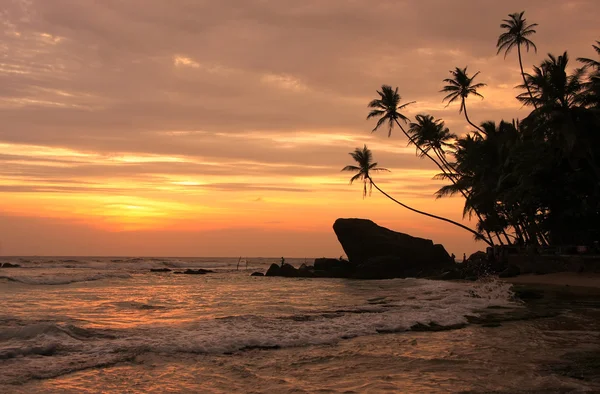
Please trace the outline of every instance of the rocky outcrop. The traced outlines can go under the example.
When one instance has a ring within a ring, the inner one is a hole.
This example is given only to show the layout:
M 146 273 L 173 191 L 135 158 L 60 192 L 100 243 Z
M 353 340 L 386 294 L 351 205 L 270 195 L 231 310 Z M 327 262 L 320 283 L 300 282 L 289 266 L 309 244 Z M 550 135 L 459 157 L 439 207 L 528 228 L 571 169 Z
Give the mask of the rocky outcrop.
M 265 276 L 279 276 L 280 267 L 278 264 L 272 263 L 269 268 L 265 274 Z
M 260 272 L 254 272 L 249 276 L 264 276 L 264 274 Z
M 172 270 L 168 268 L 154 268 L 150 269 L 150 272 L 158 272 L 162 273 L 171 272 Z
M 178 271 L 173 273 L 178 274 L 197 275 L 203 275 L 208 273 L 212 273 L 215 271 L 204 269 L 195 269 L 197 270 L 191 269 L 187 269 L 184 271 Z
M 352 276 L 358 278 L 373 279 L 403 277 L 422 277 L 440 274 L 454 267 L 453 260 L 442 245 L 436 245 L 430 240 L 411 236 L 407 234 L 396 232 L 380 226 L 369 220 L 363 219 L 337 219 L 333 226 L 335 233 L 351 264 L 356 266 Z

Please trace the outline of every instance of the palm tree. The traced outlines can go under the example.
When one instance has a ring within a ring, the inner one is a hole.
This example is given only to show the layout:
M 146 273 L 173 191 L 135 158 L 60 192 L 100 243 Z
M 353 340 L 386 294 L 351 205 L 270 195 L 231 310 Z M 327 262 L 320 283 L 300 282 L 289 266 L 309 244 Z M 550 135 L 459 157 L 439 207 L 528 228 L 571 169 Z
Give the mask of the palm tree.
M 587 58 L 577 58 L 578 61 L 585 64 L 586 66 L 596 68 L 596 70 L 600 70 L 600 63 L 599 61 Z M 596 41 L 597 45 L 592 45 L 597 54 L 600 55 L 600 41 Z
M 468 116 L 466 105 L 466 98 L 470 95 L 474 95 L 482 98 L 484 97 L 476 90 L 487 85 L 484 83 L 473 84 L 473 81 L 480 72 L 476 72 L 471 78 L 467 74 L 467 66 L 463 69 L 456 67 L 455 70 L 451 70 L 450 72 L 453 78 L 443 79 L 448 84 L 440 91 L 449 94 L 442 100 L 444 101 L 448 100 L 447 106 L 453 102 L 460 99 L 461 105 L 460 104 L 459 114 L 464 111 L 465 117 L 468 123 L 482 133 L 486 133 L 479 127 L 472 123 Z
M 375 118 L 379 118 L 372 132 L 374 132 L 386 122 L 388 126 L 388 137 L 390 136 L 394 125 L 398 126 L 408 139 L 410 144 L 414 144 L 421 153 L 422 156 L 427 156 L 430 160 L 434 162 L 439 169 L 444 172 L 446 171 L 442 163 L 436 160 L 417 143 L 415 143 L 414 138 L 410 135 L 407 132 L 399 121 L 400 119 L 404 123 L 409 123 L 409 118 L 399 112 L 414 102 L 411 102 L 400 105 L 401 97 L 398 93 L 398 88 L 393 89 L 388 85 L 382 85 L 381 90 L 377 91 L 379 98 L 372 100 L 367 106 L 372 109 L 366 119 Z
M 600 61 L 587 58 L 578 58 L 577 60 L 584 64 L 584 69 L 589 69 L 588 80 L 583 83 L 585 90 L 579 101 L 583 105 L 587 107 L 593 107 L 600 108 Z M 597 45 L 593 45 L 594 50 L 600 55 L 600 41 L 596 41 Z
M 577 104 L 583 89 L 582 79 L 584 75 L 584 69 L 575 69 L 572 75 L 567 75 L 567 70 L 569 59 L 567 52 L 557 57 L 549 53 L 547 58 L 539 67 L 534 65 L 534 74 L 526 74 L 526 82 L 529 86 L 531 90 L 531 95 L 523 93 L 516 97 L 525 104 L 534 105 L 540 108 L 543 112 L 547 113 L 554 110 L 568 110 Z
M 378 163 L 372 161 L 372 154 L 365 144 L 363 149 L 357 148 L 352 152 L 349 153 L 352 157 L 359 165 L 359 166 L 348 165 L 341 170 L 343 171 L 358 172 L 350 180 L 350 184 L 357 180 L 363 181 L 363 198 L 365 198 L 367 194 L 367 184 L 369 184 L 369 196 L 372 189 L 372 184 L 370 176 L 370 172 L 389 171 L 389 169 L 377 167 Z
M 371 177 L 371 172 L 384 171 L 390 171 L 386 169 L 377 167 L 377 163 L 373 161 L 373 157 L 371 151 L 364 145 L 363 149 L 357 148 L 352 152 L 349 153 L 358 165 L 348 165 L 341 170 L 344 171 L 357 172 L 350 180 L 351 185 L 356 180 L 361 180 L 363 183 L 363 199 L 367 193 L 367 183 L 369 186 L 369 190 L 374 187 L 385 196 L 396 203 L 409 210 L 426 216 L 447 222 L 453 224 L 470 232 L 474 235 L 476 239 L 482 239 L 491 246 L 494 246 L 479 233 L 459 223 L 449 219 L 421 211 L 410 207 L 395 199 L 378 187 Z
M 398 88 L 392 89 L 392 87 L 388 85 L 382 85 L 381 90 L 376 91 L 380 97 L 371 101 L 367 106 L 372 109 L 367 118 L 379 117 L 376 125 L 372 131 L 375 131 L 386 122 L 388 123 L 388 137 L 390 137 L 395 123 L 400 128 L 409 139 L 410 138 L 398 120 L 400 120 L 407 124 L 410 119 L 398 111 L 405 109 L 409 105 L 415 103 L 414 101 L 400 105 L 401 97 L 398 93 Z
M 411 123 L 408 132 L 413 138 L 415 144 L 422 147 L 425 153 L 434 152 L 446 169 L 438 176 L 450 180 L 455 187 L 461 174 L 457 172 L 457 168 L 446 159 L 444 148 L 452 147 L 454 146 L 448 142 L 457 139 L 456 135 L 451 133 L 442 120 L 436 119 L 430 115 L 419 114 L 415 118 L 416 122 Z M 468 202 L 470 199 L 468 190 L 459 188 L 458 190 Z M 484 220 L 478 210 L 473 209 L 481 223 Z M 491 235 L 486 231 L 489 239 L 491 240 Z M 423 153 L 419 156 L 423 157 Z
M 499 36 L 497 43 L 498 50 L 497 54 L 504 50 L 504 59 L 512 49 L 516 46 L 518 51 L 518 58 L 524 84 L 532 99 L 533 97 L 525 78 L 525 74 L 523 68 L 521 52 L 521 47 L 523 44 L 528 52 L 531 46 L 537 54 L 537 47 L 528 37 L 537 32 L 533 28 L 539 25 L 535 24 L 528 25 L 525 18 L 523 18 L 524 10 L 523 12 L 510 14 L 508 19 L 504 19 L 500 27 L 507 30 Z
M 408 133 L 413 139 L 413 143 L 422 148 L 421 157 L 433 150 L 439 160 L 447 168 L 449 172 L 454 170 L 445 157 L 445 149 L 454 146 L 448 142 L 457 139 L 455 134 L 451 133 L 442 120 L 434 119 L 433 115 L 419 114 L 415 116 L 415 122 L 410 123 Z

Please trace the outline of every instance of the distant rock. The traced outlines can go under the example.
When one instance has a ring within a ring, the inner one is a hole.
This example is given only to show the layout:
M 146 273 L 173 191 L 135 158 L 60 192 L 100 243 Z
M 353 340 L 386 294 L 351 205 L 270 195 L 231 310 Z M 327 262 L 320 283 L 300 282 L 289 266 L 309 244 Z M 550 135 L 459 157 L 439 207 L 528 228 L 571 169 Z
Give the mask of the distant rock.
M 280 267 L 278 264 L 273 263 L 269 268 L 265 274 L 265 276 L 277 276 L 279 275 Z
M 184 271 L 178 271 L 173 273 L 178 274 L 197 275 L 203 275 L 208 273 L 212 273 L 215 271 L 203 269 L 195 269 L 197 270 L 191 269 L 187 269 Z
M 310 266 L 303 263 L 298 269 L 297 275 L 300 277 L 314 277 L 315 275 L 313 266 Z
M 297 277 L 298 275 L 298 270 L 290 264 L 285 263 L 280 267 L 278 276 L 291 277 Z
M 254 272 L 249 276 L 264 276 L 264 274 L 260 272 Z
M 21 266 L 18 264 L 7 263 L 0 264 L 0 268 L 17 268 Z
M 151 271 L 149 272 L 171 272 L 172 270 L 168 268 L 154 268 L 149 270 Z
M 351 277 L 370 279 L 378 279 L 400 277 L 422 277 L 434 275 L 438 275 L 455 267 L 452 259 L 442 245 L 436 245 L 430 240 L 411 236 L 407 234 L 396 232 L 380 226 L 369 220 L 363 219 L 339 219 L 334 223 L 333 228 L 340 243 L 349 259 L 349 265 L 355 267 Z M 334 264 L 329 261 L 322 264 Z M 314 270 L 318 270 L 316 261 Z

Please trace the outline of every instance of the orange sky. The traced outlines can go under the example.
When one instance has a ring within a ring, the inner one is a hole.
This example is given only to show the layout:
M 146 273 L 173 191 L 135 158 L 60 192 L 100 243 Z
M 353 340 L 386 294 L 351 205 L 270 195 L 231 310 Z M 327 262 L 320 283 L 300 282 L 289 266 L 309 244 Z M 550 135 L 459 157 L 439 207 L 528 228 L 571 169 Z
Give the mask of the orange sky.
M 468 130 L 455 105 L 445 108 L 440 91 L 451 67 L 468 65 L 488 86 L 480 91 L 487 98 L 468 101 L 470 117 L 476 122 L 526 116 L 514 98 L 520 78 L 516 54 L 496 56 L 495 45 L 502 17 L 525 8 L 523 1 L 341 1 L 221 1 L 106 0 L 99 2 L 79 0 L 9 0 L 2 5 L 0 24 L 0 189 L 3 195 L 0 216 L 0 254 L 8 255 L 323 256 L 339 256 L 342 252 L 330 227 L 337 217 L 364 217 L 401 232 L 432 239 L 458 255 L 485 247 L 472 241 L 470 233 L 404 210 L 377 193 L 363 201 L 359 185 L 348 186 L 349 175 L 339 170 L 352 161 L 347 153 L 366 143 L 380 164 L 392 171 L 376 178 L 381 188 L 413 207 L 460 220 L 463 201 L 459 198 L 435 200 L 432 193 L 444 183 L 430 179 L 436 172 L 430 163 L 417 159 L 400 134 L 369 133 L 374 124 L 366 120 L 367 104 L 382 83 L 398 86 L 404 101 L 418 101 L 404 113 L 410 117 L 424 111 L 444 119 L 453 132 L 460 134 Z M 540 24 L 535 40 L 540 52 L 525 55 L 526 66 L 538 61 L 548 52 L 559 53 L 568 48 L 572 58 L 593 55 L 591 44 L 600 37 L 596 16 L 600 13 L 600 1 L 527 1 L 526 18 Z

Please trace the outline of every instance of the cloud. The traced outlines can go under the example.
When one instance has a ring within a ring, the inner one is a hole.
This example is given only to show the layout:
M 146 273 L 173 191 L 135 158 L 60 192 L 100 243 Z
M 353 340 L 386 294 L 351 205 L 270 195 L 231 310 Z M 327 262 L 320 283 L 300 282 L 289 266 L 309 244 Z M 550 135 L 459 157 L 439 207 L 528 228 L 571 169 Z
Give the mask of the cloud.
M 271 206 L 297 192 L 305 199 L 321 196 L 321 205 L 353 191 L 339 169 L 350 162 L 347 153 L 366 142 L 380 164 L 394 170 L 381 181 L 406 198 L 428 198 L 439 185 L 429 180 L 436 170 L 427 160 L 418 160 L 398 129 L 388 140 L 385 131 L 369 134 L 374 122 L 366 121 L 366 105 L 382 83 L 398 86 L 404 102 L 417 101 L 405 111 L 410 118 L 423 111 L 444 119 L 453 132 L 460 134 L 470 130 L 455 106 L 446 107 L 439 92 L 450 68 L 468 66 L 487 87 L 481 90 L 486 100 L 468 100 L 473 121 L 522 117 L 527 113 L 514 98 L 520 78 L 516 56 L 496 56 L 495 44 L 501 19 L 524 7 L 521 1 L 507 0 L 500 3 L 466 0 L 426 2 L 413 0 L 397 2 L 347 1 L 230 0 L 219 2 L 204 0 L 169 2 L 161 0 L 7 0 L 0 11 L 0 186 L 4 195 L 49 195 L 48 204 L 56 204 L 65 195 L 90 193 L 95 199 L 113 195 L 140 196 L 161 201 L 185 199 L 189 207 L 197 200 L 203 207 L 233 198 L 236 193 L 259 193 L 265 196 L 262 206 Z M 594 0 L 534 0 L 527 2 L 527 19 L 540 24 L 535 39 L 540 52 L 523 54 L 525 66 L 538 62 L 548 52 L 570 51 L 573 57 L 592 56 L 591 43 L 598 38 L 596 15 L 600 12 L 600 3 Z

